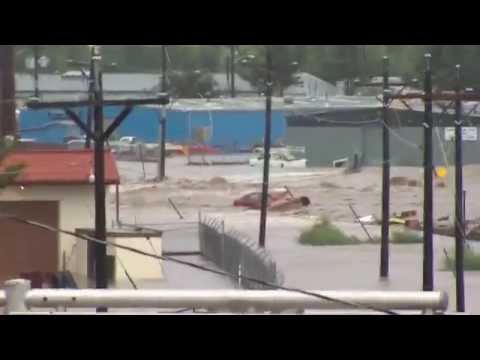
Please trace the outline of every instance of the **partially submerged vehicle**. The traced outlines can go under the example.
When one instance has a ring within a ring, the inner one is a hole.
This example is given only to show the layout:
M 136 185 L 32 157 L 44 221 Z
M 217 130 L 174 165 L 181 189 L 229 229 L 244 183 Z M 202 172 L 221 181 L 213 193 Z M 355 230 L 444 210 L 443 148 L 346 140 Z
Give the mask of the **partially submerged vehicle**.
M 304 196 L 300 197 L 295 197 L 287 187 L 281 189 L 273 190 L 268 194 L 267 206 L 270 211 L 282 211 L 297 210 L 308 206 L 312 203 L 309 198 Z M 245 207 L 253 210 L 257 210 L 261 208 L 262 194 L 261 192 L 254 192 L 245 195 L 234 201 L 234 207 Z
M 289 154 L 279 153 L 271 153 L 270 164 L 271 167 L 286 168 L 306 168 L 307 164 L 307 160 L 305 158 L 299 159 Z M 264 157 L 263 153 L 254 157 L 249 160 L 249 165 L 253 167 L 256 166 L 263 166 L 264 162 Z

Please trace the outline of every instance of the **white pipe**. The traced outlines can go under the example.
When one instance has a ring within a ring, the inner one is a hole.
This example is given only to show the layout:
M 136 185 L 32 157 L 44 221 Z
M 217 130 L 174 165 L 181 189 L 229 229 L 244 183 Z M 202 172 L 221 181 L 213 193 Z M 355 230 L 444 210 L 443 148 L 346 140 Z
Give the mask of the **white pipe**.
M 321 310 L 342 309 L 353 309 L 350 306 L 317 298 L 299 293 L 277 290 L 266 291 L 228 290 L 65 290 L 40 289 L 29 291 L 26 296 L 26 303 L 27 307 L 44 308 L 53 308 L 63 306 L 71 308 L 93 308 L 101 306 L 112 308 L 147 308 L 170 309 L 187 308 L 225 310 L 236 312 L 243 312 L 249 309 L 253 309 L 261 311 L 281 311 L 299 309 Z M 313 291 L 316 293 L 336 299 L 381 309 L 402 310 L 432 310 L 436 312 L 445 312 L 448 306 L 448 297 L 446 293 L 440 292 L 416 292 L 344 291 Z
M 18 279 L 6 281 L 4 286 L 5 290 L 4 294 L 5 304 L 5 308 L 4 310 L 5 314 L 9 314 L 13 312 L 23 312 L 27 311 L 26 302 L 26 297 L 31 287 L 30 280 Z

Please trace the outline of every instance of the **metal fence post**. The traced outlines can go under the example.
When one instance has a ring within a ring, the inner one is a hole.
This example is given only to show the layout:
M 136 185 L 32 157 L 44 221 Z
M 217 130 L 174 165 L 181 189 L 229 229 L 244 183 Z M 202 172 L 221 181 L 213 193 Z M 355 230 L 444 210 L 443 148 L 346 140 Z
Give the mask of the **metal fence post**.
M 221 228 L 221 239 L 222 243 L 221 254 L 221 268 L 224 269 L 225 269 L 225 221 L 226 220 L 222 219 Z
M 238 284 L 239 288 L 243 288 L 243 282 L 242 278 L 243 274 L 243 247 L 241 246 L 238 248 L 240 249 L 239 253 L 238 262 Z
M 27 293 L 31 288 L 31 283 L 29 280 L 21 279 L 13 279 L 5 282 L 4 286 L 6 299 L 5 314 L 9 314 L 17 312 L 24 312 L 28 311 L 27 307 L 25 302 Z

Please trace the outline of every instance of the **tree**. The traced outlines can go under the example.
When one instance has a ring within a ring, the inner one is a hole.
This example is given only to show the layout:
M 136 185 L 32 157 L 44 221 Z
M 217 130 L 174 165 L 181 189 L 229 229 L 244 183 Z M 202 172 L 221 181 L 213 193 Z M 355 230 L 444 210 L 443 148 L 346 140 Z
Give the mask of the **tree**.
M 293 85 L 299 84 L 299 78 L 297 75 L 298 68 L 292 64 L 297 61 L 293 56 L 291 50 L 291 46 L 287 45 L 270 45 L 272 60 L 272 77 L 274 93 L 276 93 L 280 96 L 283 96 L 284 90 Z M 264 81 L 266 78 L 266 45 L 254 48 L 256 58 L 253 63 L 246 64 L 238 71 L 242 76 L 246 80 L 256 89 L 261 93 L 264 89 Z
M 210 72 L 196 70 L 198 71 L 180 71 L 172 72 L 169 78 L 170 82 L 170 93 L 177 98 L 206 98 L 215 96 L 214 92 L 216 84 Z
M 3 161 L 9 152 L 14 148 L 15 144 L 15 140 L 10 136 L 5 137 L 1 137 L 0 140 L 0 189 L 4 188 L 10 184 L 21 172 L 25 168 L 24 164 L 16 164 L 3 167 L 2 164 Z

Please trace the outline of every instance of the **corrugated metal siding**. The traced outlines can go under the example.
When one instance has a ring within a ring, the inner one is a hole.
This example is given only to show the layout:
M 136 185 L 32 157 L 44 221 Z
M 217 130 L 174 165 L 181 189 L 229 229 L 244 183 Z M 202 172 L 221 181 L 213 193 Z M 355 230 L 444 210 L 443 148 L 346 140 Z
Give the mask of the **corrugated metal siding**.
M 339 128 L 317 127 L 290 127 L 287 131 L 287 144 L 295 146 L 306 146 L 306 154 L 310 167 L 331 166 L 334 160 L 347 157 L 351 159 L 355 152 L 365 155 L 365 164 L 372 166 L 382 166 L 382 128 Z M 395 135 L 390 135 L 391 149 L 391 162 L 393 166 L 423 166 L 423 128 L 394 128 Z M 454 146 L 453 142 L 445 142 L 445 128 L 438 128 L 438 137 L 435 129 L 433 138 L 434 146 L 434 164 L 439 165 L 445 165 L 445 157 L 442 151 L 442 143 L 447 156 L 448 163 L 453 165 Z M 480 160 L 478 155 L 480 151 L 480 139 L 474 142 L 465 141 L 463 148 L 464 164 L 478 164 Z
M 229 149 L 249 147 L 257 143 L 263 143 L 265 120 L 265 111 L 191 111 L 168 111 L 167 134 L 167 141 L 179 143 L 189 143 L 195 133 L 195 128 L 213 126 L 212 136 L 207 143 L 211 145 L 225 147 Z M 77 126 L 68 120 L 60 110 L 52 111 L 35 111 L 27 110 L 20 113 L 20 129 L 27 129 L 38 128 L 34 131 L 23 132 L 22 137 L 35 139 L 39 142 L 61 144 L 66 136 L 79 136 L 81 133 Z M 121 136 L 134 136 L 145 142 L 158 142 L 160 112 L 155 108 L 139 107 L 133 111 L 119 128 L 116 133 Z M 286 137 L 286 123 L 284 111 L 272 111 L 272 139 L 275 143 Z M 105 109 L 104 116 L 107 122 L 111 122 L 122 109 L 119 107 L 110 107 Z M 86 109 L 81 109 L 77 111 L 81 119 L 85 122 L 87 114 Z

